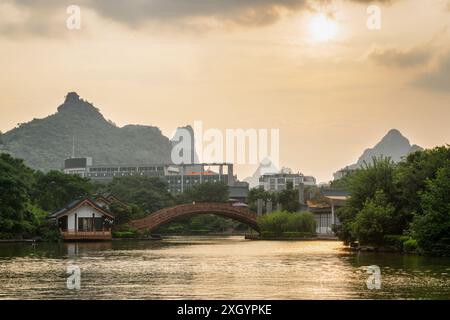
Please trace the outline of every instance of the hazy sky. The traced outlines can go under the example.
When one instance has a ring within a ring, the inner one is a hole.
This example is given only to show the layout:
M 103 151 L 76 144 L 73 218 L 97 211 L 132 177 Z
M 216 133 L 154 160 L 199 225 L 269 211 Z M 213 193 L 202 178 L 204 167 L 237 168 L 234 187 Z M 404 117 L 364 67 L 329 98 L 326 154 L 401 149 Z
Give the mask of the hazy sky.
M 202 120 L 205 128 L 280 128 L 280 164 L 325 181 L 331 179 L 333 172 L 344 166 L 355 162 L 364 149 L 373 146 L 390 128 L 397 128 L 414 143 L 426 148 L 450 142 L 450 0 L 397 0 L 374 2 L 381 10 L 381 30 L 370 30 L 367 26 L 369 0 L 320 1 L 294 0 L 146 0 L 136 1 L 114 0 L 0 0 L 0 130 L 6 132 L 18 124 L 54 113 L 68 91 L 76 91 L 85 99 L 94 103 L 106 117 L 121 126 L 132 123 L 158 126 L 168 136 L 179 126 Z M 66 28 L 67 7 L 73 4 L 81 7 L 81 30 L 70 30 Z M 253 166 L 242 166 L 236 170 L 241 179 L 255 170 Z

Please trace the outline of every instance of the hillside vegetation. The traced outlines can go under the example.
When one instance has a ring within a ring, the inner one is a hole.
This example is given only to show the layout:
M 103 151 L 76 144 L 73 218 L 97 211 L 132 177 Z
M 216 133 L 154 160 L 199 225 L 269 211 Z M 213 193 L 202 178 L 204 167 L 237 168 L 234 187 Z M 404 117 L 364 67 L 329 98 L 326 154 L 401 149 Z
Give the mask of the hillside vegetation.
M 14 157 L 24 159 L 26 164 L 32 168 L 46 171 L 61 168 L 65 159 L 71 156 L 73 141 L 75 141 L 75 156 L 80 157 L 88 156 L 94 158 L 94 164 L 112 164 L 117 165 L 163 163 L 170 162 L 171 143 L 169 139 L 162 134 L 159 128 L 151 126 L 129 125 L 120 128 L 110 121 L 106 120 L 97 108 L 87 101 L 80 99 L 76 93 L 69 93 L 63 104 L 59 106 L 57 113 L 42 119 L 35 119 L 27 123 L 24 123 L 0 136 L 0 150 L 10 153 Z

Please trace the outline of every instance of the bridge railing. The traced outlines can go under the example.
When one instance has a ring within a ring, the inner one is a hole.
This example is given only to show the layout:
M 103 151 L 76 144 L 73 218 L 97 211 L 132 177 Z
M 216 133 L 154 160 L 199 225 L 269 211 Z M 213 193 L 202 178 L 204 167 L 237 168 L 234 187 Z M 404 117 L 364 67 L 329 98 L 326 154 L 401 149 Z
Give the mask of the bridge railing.
M 246 207 L 237 207 L 229 203 L 205 202 L 195 202 L 197 203 L 183 204 L 176 206 L 162 209 L 153 213 L 142 219 L 132 221 L 131 225 L 139 229 L 149 228 L 150 229 L 159 225 L 169 222 L 177 217 L 190 214 L 203 214 L 207 213 L 223 215 L 247 224 L 257 230 L 258 228 L 256 220 L 257 216 L 256 214 Z

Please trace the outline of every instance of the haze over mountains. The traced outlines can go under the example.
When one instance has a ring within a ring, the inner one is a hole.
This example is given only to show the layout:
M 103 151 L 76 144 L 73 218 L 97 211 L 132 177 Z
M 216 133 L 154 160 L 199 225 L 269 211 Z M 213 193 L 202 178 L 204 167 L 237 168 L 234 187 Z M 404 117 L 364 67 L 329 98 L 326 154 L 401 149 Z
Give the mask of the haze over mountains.
M 72 156 L 72 146 L 74 141 L 76 157 L 93 157 L 94 164 L 115 165 L 133 165 L 170 163 L 173 143 L 168 137 L 164 136 L 158 127 L 141 125 L 128 125 L 120 127 L 105 119 L 98 109 L 91 103 L 80 98 L 75 92 L 68 93 L 63 104 L 59 106 L 56 113 L 42 119 L 37 119 L 24 123 L 0 136 L 0 152 L 7 152 L 16 157 L 24 159 L 29 166 L 35 169 L 45 170 L 58 169 L 62 168 L 63 160 Z M 398 162 L 409 153 L 423 149 L 416 145 L 412 145 L 397 129 L 392 129 L 372 148 L 366 149 L 355 164 L 348 165 L 347 169 L 355 169 L 363 165 L 364 161 L 371 162 L 372 158 L 382 156 L 391 157 L 393 161 Z M 259 166 L 253 176 L 245 179 L 252 186 L 258 185 L 259 176 L 264 172 L 274 172 L 279 171 L 269 163 L 264 166 Z M 193 160 L 197 161 L 194 144 L 192 144 Z M 192 127 L 181 127 L 186 128 L 193 134 Z
M 410 144 L 409 140 L 402 135 L 398 129 L 392 129 L 372 148 L 366 149 L 355 164 L 352 164 L 343 169 L 353 170 L 361 167 L 366 162 L 371 164 L 373 157 L 390 157 L 395 162 L 401 161 L 404 157 L 413 152 L 423 150 L 420 146 Z M 259 178 L 262 174 L 264 172 L 272 173 L 281 171 L 271 166 L 267 166 L 260 164 L 253 175 L 244 179 L 244 181 L 248 182 L 252 188 L 259 185 Z M 335 179 L 340 178 L 339 172 L 335 174 Z
M 72 156 L 73 139 L 75 143 L 75 157 L 81 157 L 88 156 L 92 157 L 95 164 L 139 164 L 166 163 L 170 162 L 171 144 L 169 139 L 162 134 L 159 128 L 153 126 L 135 125 L 127 125 L 120 128 L 110 121 L 106 120 L 97 108 L 92 104 L 80 98 L 75 92 L 68 93 L 63 104 L 59 106 L 56 113 L 42 119 L 35 119 L 30 122 L 22 124 L 2 135 L 3 144 L 2 148 L 14 156 L 25 160 L 28 165 L 35 169 L 46 170 L 62 168 L 63 160 Z
M 355 164 L 351 164 L 344 169 L 352 170 L 357 169 L 364 165 L 364 163 L 371 163 L 373 158 L 382 156 L 385 157 L 390 157 L 395 163 L 399 162 L 409 154 L 418 151 L 423 150 L 420 146 L 416 145 L 411 145 L 409 140 L 401 134 L 399 130 L 395 129 L 391 129 L 373 148 L 366 149 Z M 338 178 L 340 176 L 335 174 L 335 178 Z

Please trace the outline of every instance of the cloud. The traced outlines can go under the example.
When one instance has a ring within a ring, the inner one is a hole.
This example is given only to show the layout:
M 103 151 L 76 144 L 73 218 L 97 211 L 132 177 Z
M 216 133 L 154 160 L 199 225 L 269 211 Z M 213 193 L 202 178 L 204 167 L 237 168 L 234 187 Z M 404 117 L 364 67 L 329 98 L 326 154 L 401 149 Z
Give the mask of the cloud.
M 75 1 L 61 0 L 1 0 L 5 3 L 30 13 L 31 26 L 27 21 L 20 25 L 16 25 L 17 29 L 35 33 L 44 28 L 49 16 L 56 15 L 65 15 L 65 7 L 74 4 L 79 5 L 83 9 L 93 10 L 100 16 L 136 28 L 151 22 L 160 22 L 170 24 L 188 24 L 194 20 L 202 22 L 212 20 L 219 23 L 234 24 L 240 26 L 260 26 L 272 24 L 279 20 L 283 15 L 300 11 L 312 9 L 312 5 L 318 3 L 325 4 L 330 3 L 334 0 L 319 0 L 315 1 L 309 0 L 131 0 L 79 0 Z M 350 2 L 366 4 L 373 3 L 373 0 L 346 0 Z M 378 3 L 389 3 L 395 0 L 379 0 Z M 0 32 L 4 28 L 0 19 Z M 13 32 L 13 25 L 9 25 L 9 30 Z
M 391 67 L 397 67 L 404 68 L 420 66 L 425 64 L 429 62 L 433 57 L 432 50 L 424 45 L 420 47 L 415 47 L 410 49 L 404 50 L 393 48 L 374 48 L 367 54 L 367 59 L 371 60 L 380 65 Z
M 420 75 L 414 82 L 415 85 L 429 90 L 450 93 L 450 52 L 447 52 L 439 61 L 436 67 L 431 70 Z
M 299 11 L 308 8 L 308 0 L 132 0 L 79 0 L 75 2 L 82 9 L 92 10 L 104 18 L 134 27 L 138 27 L 148 22 L 177 23 L 195 19 L 211 19 L 221 22 L 247 26 L 256 26 L 272 24 L 281 18 L 286 13 Z M 58 0 L 5 0 L 6 4 L 12 5 L 20 10 L 29 11 L 34 19 L 38 18 L 45 22 L 49 16 L 56 14 L 65 15 L 65 9 L 74 1 Z M 18 28 L 23 28 L 27 25 L 22 25 Z
M 131 2 L 127 0 L 116 0 L 112 5 L 110 0 L 99 0 L 97 1 L 88 1 L 90 6 L 98 13 L 103 16 L 109 18 L 128 24 L 137 24 L 149 20 L 167 20 L 197 18 L 214 18 L 220 20 L 232 21 L 237 24 L 252 25 L 262 25 L 272 23 L 280 18 L 282 12 L 297 11 L 306 7 L 306 0 L 164 0 L 142 1 Z

